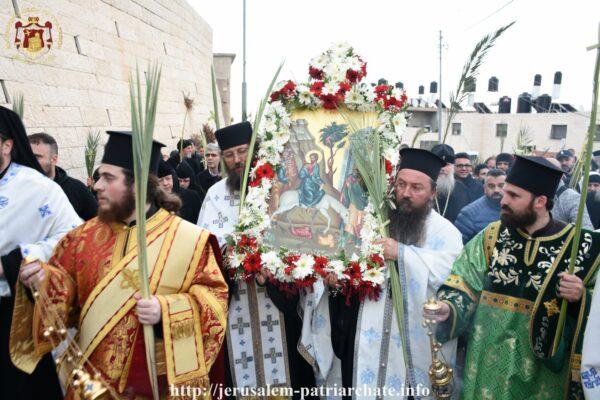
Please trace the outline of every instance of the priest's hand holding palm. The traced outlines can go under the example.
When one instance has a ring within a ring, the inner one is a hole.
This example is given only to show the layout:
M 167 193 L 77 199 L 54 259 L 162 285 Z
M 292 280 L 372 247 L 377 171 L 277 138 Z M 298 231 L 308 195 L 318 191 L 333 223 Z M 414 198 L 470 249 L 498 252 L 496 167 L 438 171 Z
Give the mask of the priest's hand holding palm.
M 572 275 L 565 272 L 562 272 L 557 275 L 561 278 L 560 279 L 558 291 L 559 297 L 563 298 L 570 302 L 576 302 L 580 300 L 582 296 L 584 288 L 583 282 L 580 278 L 575 275 Z
M 159 322 L 162 316 L 161 311 L 161 306 L 156 296 L 153 296 L 149 299 L 143 299 L 139 293 L 135 293 L 134 297 L 137 301 L 136 310 L 137 315 L 140 323 L 146 325 L 153 325 Z
M 375 245 L 381 245 L 383 248 L 384 258 L 387 260 L 397 261 L 398 257 L 398 242 L 391 238 L 383 238 L 374 242 Z

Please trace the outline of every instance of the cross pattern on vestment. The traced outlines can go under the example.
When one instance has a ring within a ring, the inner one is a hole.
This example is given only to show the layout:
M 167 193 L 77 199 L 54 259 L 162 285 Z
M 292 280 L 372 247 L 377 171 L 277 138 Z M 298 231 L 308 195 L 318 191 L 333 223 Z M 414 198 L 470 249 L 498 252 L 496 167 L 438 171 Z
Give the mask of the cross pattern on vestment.
M 236 291 L 235 290 L 234 297 L 236 301 L 239 301 L 240 299 L 240 294 L 243 295 L 247 293 L 246 289 L 240 289 Z
M 239 194 L 235 194 L 233 197 L 229 195 L 224 196 L 224 200 L 227 201 L 229 201 L 229 205 L 232 206 L 236 205 L 235 204 L 235 201 L 239 201 L 240 200 L 240 196 Z
M 237 324 L 232 325 L 232 328 L 238 330 L 238 334 L 242 335 L 244 332 L 244 328 L 246 328 L 250 327 L 250 324 L 246 322 L 246 323 L 243 322 L 243 318 L 242 317 L 238 317 L 237 320 Z
M 38 209 L 39 212 L 41 217 L 43 218 L 52 214 L 52 213 L 48 204 L 46 204 L 44 205 Z
M 241 356 L 243 356 L 239 359 L 235 359 L 235 364 L 242 364 L 243 369 L 244 369 L 248 368 L 248 364 L 251 362 L 253 362 L 253 357 L 251 356 L 248 357 L 246 352 L 242 352 Z
M 225 222 L 228 222 L 229 218 L 223 216 L 222 212 L 218 212 L 218 219 L 212 221 L 213 224 L 219 224 L 219 228 L 223 228 Z
M 271 315 L 267 315 L 267 321 L 261 321 L 261 326 L 266 326 L 268 330 L 268 332 L 273 332 L 273 326 L 275 326 L 279 325 L 279 321 L 277 320 L 272 320 L 272 316 Z
M 273 347 L 269 350 L 271 351 L 267 354 L 264 354 L 264 358 L 267 360 L 270 359 L 273 365 L 274 364 L 275 364 L 277 360 L 277 358 L 279 358 L 283 356 L 281 352 L 276 352 L 275 348 Z
M 267 298 L 269 298 L 268 291 L 267 292 L 266 287 L 262 287 L 260 286 L 256 288 L 257 293 L 264 293 L 264 296 Z

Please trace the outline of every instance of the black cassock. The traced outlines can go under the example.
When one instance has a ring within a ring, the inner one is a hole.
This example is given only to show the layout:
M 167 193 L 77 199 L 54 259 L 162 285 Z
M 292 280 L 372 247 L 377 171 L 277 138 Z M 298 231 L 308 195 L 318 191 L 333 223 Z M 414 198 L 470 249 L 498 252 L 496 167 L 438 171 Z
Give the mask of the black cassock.
M 0 400 L 36 400 L 40 399 L 51 400 L 63 398 L 54 362 L 50 353 L 46 354 L 38 364 L 33 373 L 29 375 L 16 368 L 10 359 L 9 344 L 10 331 L 14 301 L 14 295 L 13 290 L 17 282 L 22 257 L 20 249 L 16 248 L 8 254 L 1 257 L 2 264 L 5 276 L 11 288 L 11 297 L 0 297 Z
M 78 215 L 82 220 L 87 221 L 97 216 L 98 203 L 94 195 L 85 184 L 78 180 L 69 176 L 61 167 L 55 167 L 55 176 L 54 181 L 61 186 L 69 201 Z
M 334 296 L 329 294 L 329 309 L 331 325 L 331 340 L 334 353 L 341 361 L 342 385 L 348 394 L 350 388 L 353 387 L 353 377 L 355 342 L 356 331 L 360 304 L 358 297 L 354 296 L 347 301 L 345 296 L 338 295 Z M 351 396 L 343 396 L 344 400 L 351 399 Z

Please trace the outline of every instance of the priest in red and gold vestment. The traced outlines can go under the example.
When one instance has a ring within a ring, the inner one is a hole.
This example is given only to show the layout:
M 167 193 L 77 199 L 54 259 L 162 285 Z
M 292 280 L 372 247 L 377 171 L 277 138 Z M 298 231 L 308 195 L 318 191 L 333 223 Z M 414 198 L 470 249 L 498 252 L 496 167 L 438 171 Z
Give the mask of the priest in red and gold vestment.
M 67 327 L 77 327 L 76 350 L 62 356 L 60 374 L 67 389 L 67 398 L 84 398 L 85 385 L 73 386 L 73 370 L 84 372 L 107 389 L 106 398 L 131 399 L 153 398 L 147 365 L 142 324 L 151 324 L 154 328 L 160 398 L 189 398 L 201 388 L 203 397 L 209 398 L 209 373 L 223 343 L 227 313 L 227 286 L 220 270 L 221 259 L 216 238 L 207 231 L 185 221 L 175 215 L 180 201 L 161 191 L 155 176 L 161 145 L 155 141 L 153 148 L 148 193 L 146 232 L 150 289 L 154 296 L 146 300 L 140 298 L 132 164 L 131 135 L 123 132 L 110 132 L 95 189 L 98 193 L 99 216 L 76 228 L 60 241 L 48 263 L 34 263 L 21 270 L 16 297 L 10 343 L 11 359 L 21 369 L 30 373 L 41 357 L 61 341 Z

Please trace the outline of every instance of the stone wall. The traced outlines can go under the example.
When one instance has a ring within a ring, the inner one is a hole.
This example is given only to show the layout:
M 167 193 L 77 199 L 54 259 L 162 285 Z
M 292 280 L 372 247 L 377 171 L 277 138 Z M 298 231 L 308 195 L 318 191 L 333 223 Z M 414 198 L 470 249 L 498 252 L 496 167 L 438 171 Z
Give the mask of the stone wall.
M 181 134 L 185 113 L 184 94 L 194 99 L 194 105 L 185 125 L 185 137 L 198 132 L 208 119 L 212 104 L 210 69 L 212 61 L 212 29 L 184 0 L 0 0 L 0 36 L 4 50 L 0 54 L 0 79 L 7 90 L 0 90 L 0 105 L 11 107 L 9 98 L 17 91 L 23 92 L 25 100 L 24 121 L 29 133 L 45 131 L 58 139 L 60 164 L 74 176 L 82 179 L 85 175 L 84 145 L 88 131 L 130 128 L 129 77 L 136 65 L 146 71 L 149 61 L 158 60 L 162 65 L 162 76 L 156 125 L 155 138 L 168 145 L 167 150 L 174 149 L 176 140 Z M 28 61 L 18 54 L 8 34 L 10 25 L 14 25 L 15 9 L 15 2 L 22 18 L 26 19 L 30 8 L 53 15 L 62 31 L 62 46 L 52 48 L 46 57 L 38 61 Z M 101 158 L 101 150 L 96 162 Z

